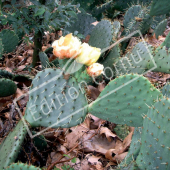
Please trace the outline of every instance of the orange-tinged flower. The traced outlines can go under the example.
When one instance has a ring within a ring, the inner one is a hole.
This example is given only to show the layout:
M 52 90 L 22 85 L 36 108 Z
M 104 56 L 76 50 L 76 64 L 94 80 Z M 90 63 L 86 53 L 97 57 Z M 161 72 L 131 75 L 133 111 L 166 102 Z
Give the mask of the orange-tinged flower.
M 63 36 L 58 40 L 54 41 L 52 45 L 53 49 L 53 54 L 60 59 L 71 58 L 76 58 L 81 51 L 80 47 L 81 45 L 81 44 L 80 40 L 76 37 L 72 36 L 72 33 L 69 34 L 64 37 Z
M 99 48 L 89 46 L 87 43 L 83 43 L 81 46 L 81 53 L 77 56 L 76 61 L 79 63 L 85 64 L 85 65 L 89 66 L 96 62 L 99 58 L 101 54 L 101 49 Z
M 91 77 L 95 77 L 99 76 L 103 73 L 104 67 L 102 64 L 96 63 L 94 63 L 87 68 L 87 72 Z

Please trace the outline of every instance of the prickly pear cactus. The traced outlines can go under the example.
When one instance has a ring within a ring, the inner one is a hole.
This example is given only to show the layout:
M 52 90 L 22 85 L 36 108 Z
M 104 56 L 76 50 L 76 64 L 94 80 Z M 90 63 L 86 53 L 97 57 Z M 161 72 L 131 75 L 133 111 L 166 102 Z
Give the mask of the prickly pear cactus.
M 0 169 L 4 169 L 5 168 L 15 161 L 17 157 L 26 134 L 27 134 L 27 131 L 22 121 L 23 120 L 20 120 L 17 125 L 12 132 L 10 132 L 8 136 L 7 136 L 0 149 Z
M 129 130 L 129 125 L 128 127 L 125 123 L 124 125 L 116 125 L 116 127 L 114 129 L 115 133 L 116 131 L 117 136 L 121 138 L 123 140 L 126 138 L 130 131 Z
M 5 70 L 1 70 L 0 68 L 0 78 L 2 78 L 13 79 L 14 75 L 11 73 Z
M 14 163 L 9 166 L 10 167 L 5 168 L 5 170 L 42 170 L 39 168 L 34 166 L 21 163 Z
M 110 1 L 105 3 L 100 6 L 95 7 L 92 11 L 92 15 L 96 18 L 98 19 L 96 20 L 101 20 L 102 16 L 102 14 L 104 11 L 109 9 L 110 7 L 111 9 L 112 0 Z
M 154 68 L 154 65 L 150 66 L 150 68 L 147 68 L 147 65 L 150 61 L 150 63 L 154 63 L 154 61 L 152 57 L 152 53 L 153 49 L 152 46 L 149 45 L 144 42 L 139 42 L 139 43 L 135 45 L 131 52 L 129 52 L 123 57 L 118 60 L 113 64 L 116 71 L 116 75 L 126 74 L 133 73 L 143 74 L 144 73 L 150 69 Z
M 81 34 L 85 36 L 85 37 L 90 34 L 91 34 L 91 32 L 94 27 L 95 26 L 91 24 L 97 20 L 89 14 L 85 13 L 80 13 L 77 15 L 77 19 L 71 26 L 67 26 L 65 29 L 63 34 L 65 35 L 69 33 L 73 33 L 78 32 L 78 34 Z
M 40 62 L 41 60 L 42 69 L 49 68 L 50 66 L 49 60 L 46 54 L 47 53 L 41 52 L 39 54 Z
M 151 28 L 155 30 L 155 29 L 160 23 L 161 22 L 166 19 L 166 15 L 162 15 L 158 16 L 155 16 L 151 25 Z
M 83 108 L 87 105 L 87 102 L 85 96 L 81 87 L 73 77 L 67 80 L 63 76 L 63 72 L 59 69 L 46 69 L 37 74 L 32 83 L 31 89 L 29 97 L 29 102 L 27 103 L 27 107 L 25 115 L 25 119 L 29 122 L 31 126 L 35 127 L 39 126 L 48 127 L 55 127 L 53 128 L 62 127 L 66 127 L 66 128 L 75 126 L 81 123 L 85 119 L 87 112 L 87 108 Z
M 170 98 L 170 83 L 168 81 L 165 86 L 164 86 L 162 90 L 162 94 L 167 97 Z
M 168 99 L 163 99 L 152 105 L 148 104 L 151 106 L 148 111 L 149 112 L 145 112 L 145 118 L 143 124 L 143 129 L 141 139 L 141 147 L 139 155 L 137 158 L 136 162 L 139 168 L 142 169 L 159 169 L 168 170 L 170 169 L 170 165 L 169 160 L 170 154 L 169 150 L 170 150 L 169 136 L 170 122 L 169 124 L 170 118 L 170 100 Z
M 2 78 L 0 80 L 0 97 L 4 97 L 9 96 L 15 93 L 17 89 L 17 88 L 16 84 L 12 81 L 8 79 Z
M 111 40 L 112 42 L 113 32 L 113 26 L 110 22 L 106 20 L 102 20 L 102 21 L 98 23 L 94 29 L 92 30 L 90 38 L 88 44 L 94 47 L 95 47 L 103 49 L 109 46 L 110 46 Z
M 148 10 L 145 6 L 145 8 L 141 8 L 143 7 L 139 5 L 133 5 L 135 6 L 131 6 L 127 11 L 124 17 L 124 22 L 123 22 L 125 29 L 124 34 L 127 35 L 133 32 L 134 31 L 139 30 L 139 28 L 141 32 L 144 33 L 149 29 L 152 22 L 152 16 L 151 18 L 149 14 L 148 16 Z
M 3 42 L 4 49 L 3 53 L 9 53 L 13 51 L 14 49 L 15 51 L 15 49 L 18 44 L 19 40 L 18 36 L 14 33 L 14 31 L 9 30 L 5 29 L 7 30 L 2 30 L 0 33 L 0 37 L 2 40 L 2 44 Z
M 158 98 L 163 96 L 162 95 L 155 87 L 154 88 L 151 84 L 145 77 L 134 74 L 129 74 L 127 75 L 121 76 L 111 81 L 100 94 L 98 98 L 92 103 L 90 104 L 89 109 L 89 113 L 93 114 L 95 116 L 108 121 L 118 124 L 127 124 L 128 126 L 137 127 L 141 127 L 143 124 L 143 113 L 146 113 L 148 109 L 148 105 L 153 105 Z
M 116 75 L 115 72 L 114 62 L 115 64 L 120 56 L 120 50 L 118 45 L 114 46 L 116 47 L 113 47 L 107 56 L 102 58 L 100 62 L 104 67 L 105 69 L 105 76 L 107 79 L 111 79 Z
M 170 61 L 169 63 L 170 57 L 170 49 L 166 50 L 166 47 L 165 46 L 160 48 L 159 47 L 151 54 L 153 54 L 153 58 L 155 62 L 157 67 L 152 71 L 157 72 L 170 73 Z M 149 62 L 148 60 L 147 68 L 149 69 L 154 67 L 153 64 L 154 63 L 150 60 Z
M 150 14 L 151 16 L 155 16 L 159 15 L 168 14 L 170 10 L 170 5 L 169 1 L 165 0 L 160 1 L 158 0 L 153 0 L 151 7 Z
M 136 127 L 134 130 L 134 131 L 130 147 L 127 155 L 123 161 L 118 165 L 119 169 L 122 169 L 127 167 L 132 163 L 130 162 L 134 162 L 136 159 L 140 151 L 141 144 L 142 128 L 140 127 Z
M 158 37 L 158 36 L 163 34 L 167 25 L 167 19 L 164 20 L 158 24 L 154 31 L 154 32 L 156 36 L 157 39 Z
M 121 27 L 121 25 L 119 21 L 115 21 L 112 23 L 113 27 L 113 39 L 114 41 L 117 40 L 117 37 Z
M 113 0 L 114 4 L 113 9 L 119 10 L 120 11 L 124 11 L 128 8 L 130 7 L 128 6 L 135 5 L 141 5 L 148 6 L 151 2 L 153 0 L 132 0 L 134 1 L 128 0 L 122 0 L 116 1 L 118 0 Z
M 160 47 L 166 46 L 164 47 L 170 48 L 170 31 L 167 36 L 166 37 L 166 38 L 162 44 L 161 43 Z

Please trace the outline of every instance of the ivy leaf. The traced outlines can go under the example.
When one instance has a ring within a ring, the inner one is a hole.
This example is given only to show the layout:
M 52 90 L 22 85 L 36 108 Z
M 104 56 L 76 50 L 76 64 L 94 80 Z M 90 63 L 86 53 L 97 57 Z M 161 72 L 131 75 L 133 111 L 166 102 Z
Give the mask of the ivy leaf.
M 76 163 L 76 158 L 74 158 L 70 161 L 73 163 Z
M 38 16 L 43 15 L 45 11 L 46 11 L 44 7 L 42 7 L 38 9 L 34 16 Z

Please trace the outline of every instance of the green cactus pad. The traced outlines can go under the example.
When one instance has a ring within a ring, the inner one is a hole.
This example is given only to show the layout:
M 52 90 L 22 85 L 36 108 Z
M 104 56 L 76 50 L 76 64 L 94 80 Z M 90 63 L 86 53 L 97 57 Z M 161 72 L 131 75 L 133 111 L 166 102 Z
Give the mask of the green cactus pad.
M 59 62 L 57 57 L 56 59 L 50 62 L 51 67 L 55 68 L 59 66 Z
M 147 8 L 143 8 L 139 5 L 133 5 L 135 6 L 131 6 L 127 11 L 124 17 L 124 21 L 123 23 L 125 28 L 124 33 L 126 35 L 127 35 L 133 32 L 134 31 L 141 29 L 139 30 L 143 33 L 144 33 L 149 29 L 152 22 L 152 17 L 149 17 L 151 16 L 147 14 L 148 9 Z M 139 18 L 142 20 L 140 21 L 135 18 Z
M 134 1 L 130 0 L 122 0 L 116 1 L 118 0 L 113 0 L 114 4 L 114 9 L 121 11 L 125 11 L 130 6 L 133 4 L 134 5 L 140 5 L 138 4 L 146 6 L 150 4 L 152 0 L 132 0 Z
M 92 30 L 94 27 L 95 26 L 91 24 L 97 20 L 89 14 L 85 13 L 80 13 L 77 15 L 77 19 L 71 26 L 67 26 L 65 29 L 63 34 L 65 35 L 69 33 L 74 33 L 76 31 L 80 34 L 84 35 L 85 37 L 90 34 Z
M 92 77 L 88 75 L 86 68 L 85 70 L 80 73 L 79 72 L 79 76 L 77 76 L 77 82 L 82 83 L 80 82 L 84 81 L 88 84 L 92 82 L 93 82 L 93 78 Z
M 164 86 L 162 90 L 162 94 L 167 97 L 170 98 L 170 83 L 168 81 L 165 86 Z
M 79 3 L 81 8 L 82 8 L 87 11 L 91 10 L 92 7 L 90 7 L 94 4 L 92 3 L 95 3 L 95 0 L 74 0 L 75 4 L 78 4 Z
M 75 126 L 81 123 L 85 118 L 87 113 L 87 109 L 83 107 L 88 104 L 80 86 L 73 77 L 67 80 L 63 78 L 63 74 L 60 69 L 45 69 L 37 74 L 34 80 L 33 80 L 31 89 L 34 89 L 32 93 L 30 90 L 29 100 L 26 111 L 25 115 L 25 119 L 29 122 L 31 126 L 35 127 L 39 126 L 48 127 L 52 126 L 53 128 L 62 127 L 66 127 L 66 128 Z
M 170 48 L 170 31 L 167 36 L 166 37 L 166 38 L 162 44 L 161 43 L 160 47 L 166 46 L 164 47 Z
M 128 126 L 124 124 L 125 125 L 116 125 L 115 129 L 114 127 L 114 131 L 115 131 L 117 136 L 121 138 L 123 141 L 125 139 L 130 132 L 129 130 L 129 126 Z
M 108 55 L 104 58 L 101 58 L 103 59 L 99 62 L 104 66 L 104 73 L 106 78 L 109 79 L 113 79 L 111 78 L 115 77 L 115 68 L 113 64 L 116 63 L 117 60 L 120 56 L 120 50 L 118 45 L 116 45 L 116 46 L 112 48 Z
M 15 94 L 15 93 L 17 89 L 17 88 L 16 84 L 12 81 L 8 79 L 2 78 L 0 80 L 0 97 L 5 97 Z
M 102 21 L 98 23 L 94 29 L 92 30 L 90 38 L 88 44 L 94 47 L 95 47 L 103 49 L 109 46 L 112 41 L 113 35 L 113 25 L 109 22 L 111 21 L 106 20 L 102 20 Z
M 101 20 L 102 16 L 102 13 L 110 8 L 111 8 L 112 0 L 110 1 L 105 3 L 100 6 L 95 7 L 92 11 L 92 15 L 96 18 L 98 19 L 96 20 Z
M 166 50 L 166 47 L 165 46 L 160 48 L 159 47 L 151 54 L 153 54 L 153 58 L 157 66 L 157 68 L 156 68 L 152 71 L 157 72 L 170 73 L 170 49 Z M 153 63 L 152 61 L 148 61 L 147 67 L 148 69 L 153 68 Z
M 0 60 L 2 57 L 4 49 L 2 41 L 2 39 L 0 39 Z
M 170 100 L 166 99 L 163 99 L 158 101 L 155 105 L 152 105 L 148 104 L 151 106 L 147 113 L 146 111 L 145 114 L 145 118 L 143 123 L 143 127 L 140 153 L 139 154 L 136 161 L 137 164 L 140 169 L 155 169 L 168 170 L 170 169 L 170 165 L 169 160 L 170 154 L 169 149 L 170 151 L 170 145 L 169 141 L 170 137 L 169 135 L 170 123 L 169 124 L 170 118 Z
M 121 25 L 119 21 L 114 21 L 112 25 L 113 25 L 113 39 L 116 40 L 117 40 L 117 37 L 121 27 Z
M 27 134 L 27 131 L 22 121 L 20 120 L 17 125 L 12 132 L 10 132 L 8 136 L 7 136 L 0 149 L 0 169 L 4 169 L 5 168 L 15 161 L 17 157 L 26 134 Z
M 13 32 L 15 31 L 8 30 L 6 29 L 0 32 L 0 37 L 2 40 L 2 41 L 4 48 L 4 53 L 9 53 L 15 50 L 15 49 L 18 44 L 19 40 L 18 36 Z
M 137 128 L 137 126 L 134 131 L 130 147 L 127 155 L 123 161 L 122 161 L 120 165 L 119 163 L 119 167 L 124 168 L 128 167 L 128 165 L 132 164 L 130 163 L 136 161 L 136 159 L 140 151 L 141 143 L 142 129 L 141 127 Z
M 158 16 L 155 16 L 151 24 L 151 28 L 154 29 L 161 23 L 159 22 L 161 22 L 166 19 L 166 15 L 162 15 Z
M 137 127 L 141 127 L 143 124 L 143 113 L 146 113 L 149 107 L 145 104 L 152 105 L 153 105 L 158 98 L 163 96 L 162 95 L 155 87 L 154 88 L 151 84 L 145 77 L 134 74 L 131 74 L 127 75 L 121 76 L 117 78 L 110 82 L 100 94 L 98 98 L 94 102 L 90 104 L 89 109 L 89 113 L 93 114 L 95 116 L 108 121 L 118 124 L 127 124 L 128 126 Z
M 155 16 L 159 15 L 168 14 L 170 11 L 170 4 L 168 0 L 160 0 L 162 1 L 158 0 L 153 0 L 153 2 L 151 6 L 150 14 L 151 16 Z
M 5 70 L 1 70 L 0 68 L 0 78 L 2 78 L 13 79 L 14 75 L 11 73 Z
M 5 168 L 5 170 L 41 170 L 41 169 L 32 165 L 29 165 L 21 163 L 14 163 L 9 166 L 10 167 Z
M 128 52 L 126 55 L 115 62 L 114 65 L 116 71 L 116 75 L 126 74 L 133 73 L 143 74 L 144 73 L 150 69 L 154 68 L 153 62 L 154 64 L 154 62 L 151 57 L 152 57 L 152 53 L 153 47 L 143 42 L 139 42 L 139 43 L 135 45 L 131 52 Z M 152 65 L 149 69 L 147 66 L 148 63 L 152 63 Z
M 163 34 L 167 25 L 167 19 L 164 20 L 158 24 L 154 31 L 154 32 L 156 36 L 157 39 L 158 37 L 158 36 Z
M 47 54 L 43 52 L 40 52 L 39 54 L 40 62 L 41 60 L 42 69 L 49 68 L 50 66 L 49 60 Z
M 129 8 L 125 14 L 123 24 L 125 28 L 128 28 L 130 23 L 134 20 L 134 18 L 138 16 L 142 9 L 143 8 L 139 5 L 135 5 L 137 6 L 133 6 Z

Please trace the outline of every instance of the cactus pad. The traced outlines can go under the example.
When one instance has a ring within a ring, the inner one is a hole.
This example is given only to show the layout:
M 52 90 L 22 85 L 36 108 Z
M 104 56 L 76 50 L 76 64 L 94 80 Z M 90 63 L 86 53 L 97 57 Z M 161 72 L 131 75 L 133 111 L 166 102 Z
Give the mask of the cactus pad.
M 157 39 L 158 37 L 158 36 L 163 34 L 167 25 L 167 19 L 164 20 L 158 24 L 154 31 L 154 32 L 156 36 Z
M 139 30 L 143 33 L 145 33 L 150 27 L 151 22 L 152 24 L 152 17 L 149 17 L 151 16 L 147 14 L 147 8 L 143 8 L 139 5 L 133 5 L 135 6 L 131 6 L 126 13 L 124 17 L 124 23 L 123 21 L 125 29 L 124 34 L 127 35 L 133 32 L 134 31 L 141 29 Z
M 149 69 L 152 69 L 154 67 L 153 62 L 151 59 L 152 50 L 153 50 L 152 46 L 150 46 L 143 42 L 139 42 L 139 43 L 135 45 L 135 46 L 132 50 L 132 51 L 127 53 L 126 55 L 115 62 L 114 65 L 116 72 L 117 75 L 133 73 L 143 74 L 144 73 Z M 147 68 L 147 64 L 149 63 L 152 63 L 152 66 L 149 68 Z
M 102 13 L 110 8 L 112 3 L 112 0 L 110 1 L 105 3 L 100 6 L 96 7 L 92 10 L 92 15 L 96 18 L 98 19 L 96 20 L 100 20 L 102 17 Z
M 95 47 L 103 49 L 109 46 L 110 46 L 111 40 L 112 42 L 113 34 L 113 25 L 107 20 L 102 20 L 102 21 L 98 23 L 94 29 L 92 30 L 90 38 L 88 44 L 94 47 Z
M 128 126 L 124 124 L 125 125 L 116 125 L 116 127 L 114 129 L 115 133 L 116 131 L 117 136 L 121 138 L 123 141 L 125 139 L 130 132 L 129 130 L 129 126 Z
M 108 55 L 104 58 L 101 58 L 103 59 L 99 62 L 104 66 L 105 70 L 105 71 L 104 74 L 105 72 L 105 77 L 108 79 L 112 79 L 115 75 L 115 68 L 113 64 L 116 63 L 117 60 L 120 56 L 120 50 L 118 45 L 116 45 L 116 46 L 112 48 Z
M 14 163 L 12 164 L 8 167 L 4 170 L 42 170 L 39 168 L 34 166 L 21 163 Z
M 127 155 L 123 161 L 122 161 L 120 165 L 119 163 L 119 167 L 123 168 L 128 167 L 128 165 L 135 161 L 140 151 L 141 143 L 142 129 L 141 127 L 137 128 L 137 126 L 134 130 L 134 131 L 130 147 Z
M 49 68 L 50 66 L 49 60 L 47 55 L 45 54 L 47 53 L 41 52 L 39 54 L 40 62 L 41 60 L 42 69 Z
M 0 68 L 0 78 L 2 78 L 13 79 L 14 75 L 11 73 L 5 70 L 1 70 Z
M 162 94 L 167 97 L 170 98 L 170 83 L 168 81 L 165 86 L 164 86 L 162 90 Z
M 18 44 L 19 40 L 18 36 L 13 32 L 15 31 L 7 30 L 7 29 L 0 32 L 0 37 L 2 40 L 2 41 L 4 48 L 4 53 L 9 53 L 15 50 L 15 49 Z
M 82 92 L 82 90 L 79 85 L 76 81 L 74 77 L 67 80 L 63 78 L 62 73 L 60 69 L 45 69 L 37 74 L 34 80 L 33 80 L 31 89 L 35 89 L 36 90 L 30 93 L 26 111 L 25 118 L 30 124 L 31 126 L 35 127 L 40 126 L 49 127 L 51 126 L 55 128 L 60 127 L 66 127 L 66 128 L 75 126 L 81 123 L 85 118 L 87 113 L 87 109 L 82 107 L 87 106 L 87 102 L 85 96 Z
M 12 95 L 16 92 L 17 88 L 16 84 L 12 81 L 8 79 L 2 78 L 0 80 L 0 97 L 4 97 Z
M 170 146 L 169 139 L 170 139 L 169 135 L 170 123 L 169 124 L 170 118 L 170 100 L 166 99 L 162 99 L 157 102 L 154 106 L 150 105 L 151 106 L 148 111 L 149 112 L 145 112 L 145 118 L 143 123 L 143 127 L 140 153 L 139 154 L 136 161 L 137 164 L 140 169 L 156 169 L 169 170 L 170 168 L 169 160 L 170 154 L 169 149 L 170 151 Z
M 89 109 L 89 113 L 93 114 L 95 116 L 108 121 L 118 124 L 127 124 L 128 126 L 137 127 L 141 127 L 143 123 L 143 113 L 146 113 L 149 107 L 145 104 L 152 105 L 153 105 L 158 98 L 163 96 L 162 95 L 155 87 L 154 88 L 151 84 L 147 79 L 142 76 L 130 74 L 128 75 L 121 76 L 117 78 L 110 82 L 100 94 L 98 98 L 94 102 L 90 104 Z
M 164 41 L 161 45 L 161 47 L 166 46 L 164 47 L 170 48 L 170 33 L 169 31 L 168 35 L 167 35 L 165 40 Z
M 7 136 L 0 149 L 0 169 L 6 168 L 8 166 L 15 161 L 17 157 L 19 152 L 24 139 L 27 132 L 25 127 L 22 121 L 19 121 L 17 125 L 12 132 L 10 132 L 8 136 Z
M 170 10 L 170 4 L 168 0 L 163 0 L 161 1 L 157 0 L 153 0 L 151 7 L 150 14 L 151 16 L 155 16 L 159 15 L 168 14 Z
M 78 31 L 78 33 L 84 35 L 85 37 L 90 34 L 92 30 L 94 27 L 95 26 L 91 24 L 97 20 L 89 14 L 85 13 L 79 13 L 77 16 L 77 20 L 70 26 L 66 27 L 64 31 L 64 35 L 68 34 L 69 33 L 75 33 L 73 32 Z
M 157 66 L 157 68 L 156 68 L 152 71 L 157 72 L 170 73 L 170 49 L 168 49 L 167 51 L 165 46 L 160 48 L 159 47 L 151 54 L 153 54 L 153 58 Z M 148 70 L 149 69 L 153 67 L 153 63 L 152 61 L 148 61 L 147 68 L 148 66 Z

